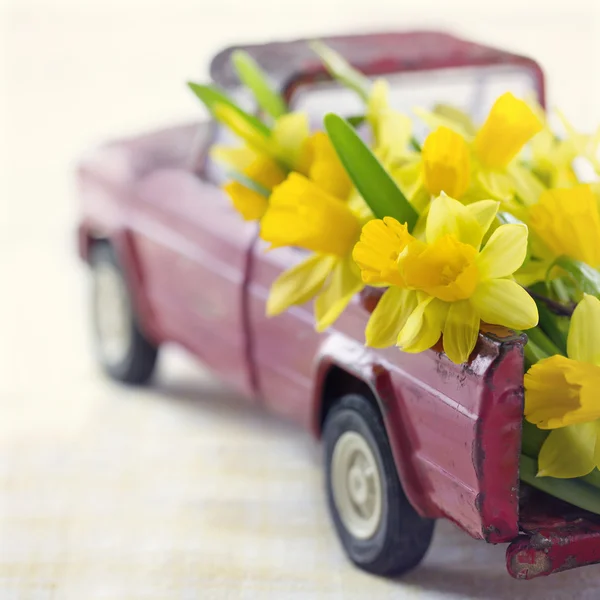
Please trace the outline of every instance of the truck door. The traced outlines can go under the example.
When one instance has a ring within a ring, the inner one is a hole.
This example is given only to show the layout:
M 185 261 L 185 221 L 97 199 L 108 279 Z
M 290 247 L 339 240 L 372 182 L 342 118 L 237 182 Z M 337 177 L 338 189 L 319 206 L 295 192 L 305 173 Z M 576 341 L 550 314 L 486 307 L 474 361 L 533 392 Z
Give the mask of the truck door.
M 243 295 L 248 253 L 256 233 L 256 224 L 244 222 L 231 206 L 230 201 L 219 188 L 182 169 L 166 169 L 152 174 L 138 185 L 136 206 L 132 220 L 136 248 L 142 264 L 145 286 L 158 322 L 166 338 L 184 345 L 195 354 L 212 370 L 246 394 L 253 391 L 247 356 Z
M 267 244 L 258 238 L 253 249 L 250 281 L 248 287 L 248 313 L 252 354 L 260 397 L 269 408 L 308 426 L 312 416 L 310 400 L 314 382 L 314 370 L 315 358 L 325 335 L 315 331 L 312 304 L 294 307 L 275 317 L 266 317 L 265 310 L 270 287 L 276 277 L 308 256 L 305 251 L 293 248 L 280 248 L 271 252 L 266 251 Z

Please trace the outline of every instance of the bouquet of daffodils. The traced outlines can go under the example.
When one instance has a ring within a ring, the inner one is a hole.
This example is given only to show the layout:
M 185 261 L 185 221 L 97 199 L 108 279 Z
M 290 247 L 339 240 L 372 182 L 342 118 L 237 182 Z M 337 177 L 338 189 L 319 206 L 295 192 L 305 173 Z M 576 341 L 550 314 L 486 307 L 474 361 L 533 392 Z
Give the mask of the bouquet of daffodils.
M 552 132 L 541 106 L 506 93 L 498 98 L 481 126 L 455 107 L 439 106 L 432 111 L 415 110 L 430 130 L 422 145 L 412 135 L 412 118 L 390 107 L 386 80 L 369 81 L 323 44 L 312 44 L 331 75 L 356 92 L 364 103 L 364 115 L 347 120 L 332 113 L 325 117 L 323 131 L 310 132 L 307 114 L 292 111 L 255 62 L 244 52 L 234 52 L 232 60 L 241 82 L 254 94 L 262 119 L 245 111 L 217 87 L 191 83 L 191 89 L 215 117 L 241 139 L 239 147 L 214 147 L 213 158 L 225 165 L 232 180 L 223 187 L 243 219 L 259 221 L 260 236 L 274 248 L 288 246 L 305 248 L 310 255 L 273 282 L 267 306 L 269 316 L 314 299 L 315 326 L 320 332 L 334 323 L 355 295 L 368 285 L 385 289 L 366 325 L 366 345 L 379 348 L 395 345 L 403 352 L 420 353 L 440 343 L 451 362 L 468 362 L 483 323 L 527 332 L 524 419 L 521 479 L 571 503 L 600 514 L 600 280 L 600 187 L 579 182 L 573 161 L 585 159 L 599 175 L 600 129 L 594 137 L 580 134 L 560 115 L 567 135 L 560 139 Z

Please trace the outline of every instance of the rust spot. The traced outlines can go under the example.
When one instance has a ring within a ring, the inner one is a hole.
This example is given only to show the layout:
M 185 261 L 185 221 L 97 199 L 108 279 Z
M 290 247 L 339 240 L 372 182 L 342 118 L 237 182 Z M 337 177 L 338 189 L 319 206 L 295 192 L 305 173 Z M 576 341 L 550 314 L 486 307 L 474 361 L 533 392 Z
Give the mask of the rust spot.
M 572 537 L 568 536 L 556 536 L 554 540 L 553 541 L 554 543 L 559 545 L 560 546 L 564 546 L 568 545 L 573 542 L 572 541 Z
M 539 551 L 546 551 L 553 545 L 551 540 L 544 536 L 538 532 L 531 537 L 531 541 L 530 543 L 533 548 Z
M 478 512 L 481 512 L 484 500 L 485 495 L 482 493 L 478 493 L 474 501 L 475 507 Z
M 569 555 L 565 560 L 562 567 L 561 566 L 561 570 L 567 570 L 575 568 L 579 566 L 580 566 L 580 564 L 575 555 Z
M 519 552 L 512 556 L 511 561 L 511 571 L 517 579 L 531 579 L 535 577 L 549 573 L 552 567 L 549 557 L 543 552 L 535 552 L 533 559 L 529 550 Z
M 487 542 L 492 535 L 498 536 L 501 534 L 501 530 L 497 527 L 493 525 L 489 525 L 482 528 L 483 537 Z
M 473 466 L 479 480 L 483 480 L 485 471 L 484 466 L 486 455 L 481 443 L 481 438 L 480 421 L 477 421 L 475 429 L 475 439 L 473 440 L 471 453 Z

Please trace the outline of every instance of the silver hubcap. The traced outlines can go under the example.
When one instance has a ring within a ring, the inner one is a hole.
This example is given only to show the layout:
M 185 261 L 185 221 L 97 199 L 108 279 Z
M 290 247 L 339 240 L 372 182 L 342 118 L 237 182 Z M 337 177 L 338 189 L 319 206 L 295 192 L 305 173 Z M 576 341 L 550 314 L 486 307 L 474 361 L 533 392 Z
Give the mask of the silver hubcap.
M 105 362 L 110 365 L 117 365 L 127 358 L 131 342 L 131 312 L 126 288 L 122 276 L 114 266 L 106 263 L 97 264 L 94 270 L 94 305 L 96 328 L 100 351 Z
M 356 432 L 350 431 L 344 433 L 337 441 L 333 452 L 331 469 L 332 485 L 335 506 L 345 528 L 357 539 L 367 539 L 373 536 L 379 527 L 382 515 L 382 480 L 376 459 L 369 445 L 363 436 Z

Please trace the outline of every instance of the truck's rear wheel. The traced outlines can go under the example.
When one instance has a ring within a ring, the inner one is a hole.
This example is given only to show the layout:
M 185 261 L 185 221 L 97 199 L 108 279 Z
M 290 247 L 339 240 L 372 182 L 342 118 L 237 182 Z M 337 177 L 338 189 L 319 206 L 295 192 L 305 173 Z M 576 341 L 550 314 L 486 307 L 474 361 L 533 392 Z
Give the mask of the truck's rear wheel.
M 403 574 L 418 565 L 423 558 L 430 544 L 435 521 L 420 517 L 413 508 L 402 490 L 385 430 L 378 412 L 364 396 L 352 394 L 343 397 L 332 407 L 327 415 L 323 431 L 326 468 L 326 483 L 329 508 L 339 537 L 350 559 L 358 566 L 371 573 L 389 576 Z
M 93 275 L 92 292 L 92 307 L 96 352 L 104 371 L 111 377 L 119 381 L 132 384 L 143 384 L 149 380 L 154 370 L 158 349 L 144 336 L 138 325 L 126 280 L 112 248 L 106 242 L 92 246 L 90 260 Z

